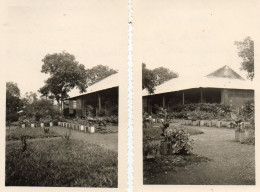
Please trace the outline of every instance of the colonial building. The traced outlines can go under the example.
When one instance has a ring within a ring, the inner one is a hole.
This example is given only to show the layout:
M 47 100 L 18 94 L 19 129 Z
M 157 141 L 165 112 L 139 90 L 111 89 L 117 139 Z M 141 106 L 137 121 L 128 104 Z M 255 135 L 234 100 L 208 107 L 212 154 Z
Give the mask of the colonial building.
M 79 90 L 75 89 L 69 94 L 70 98 L 65 101 L 64 110 L 64 115 L 67 116 L 74 116 L 85 117 L 89 115 L 90 110 L 92 113 L 91 115 L 97 116 L 102 115 L 109 115 L 110 112 L 111 114 L 111 110 L 118 111 L 118 92 L 119 90 L 118 73 L 115 74 L 111 75 L 104 79 L 88 87 L 86 93 L 81 94 L 80 95 Z
M 159 106 L 168 107 L 172 105 L 178 104 L 197 103 L 219 103 L 228 106 L 232 108 L 240 108 L 244 106 L 246 102 L 254 100 L 254 96 L 253 83 L 244 79 L 237 73 L 228 66 L 225 66 L 203 77 L 189 78 L 175 78 L 168 81 L 156 87 L 156 88 L 153 94 L 149 94 L 146 89 L 143 92 L 143 110 L 149 112 L 153 112 L 153 107 L 156 103 Z

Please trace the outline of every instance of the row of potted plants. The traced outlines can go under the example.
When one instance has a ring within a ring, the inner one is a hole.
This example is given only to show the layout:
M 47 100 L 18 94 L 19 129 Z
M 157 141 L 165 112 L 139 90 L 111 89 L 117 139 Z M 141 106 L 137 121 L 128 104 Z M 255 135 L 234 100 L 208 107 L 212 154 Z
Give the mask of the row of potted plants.
M 116 116 L 107 116 L 105 117 L 90 117 L 82 118 L 76 117 L 72 119 L 62 119 L 62 122 L 66 122 L 76 124 L 88 125 L 90 123 L 96 123 L 103 122 L 107 124 L 118 124 L 118 117 Z
M 90 123 L 88 124 L 85 123 L 87 122 L 82 122 L 85 124 L 79 124 L 71 122 L 58 122 L 58 126 L 69 128 L 75 130 L 77 130 L 91 133 L 95 133 L 96 129 L 96 126 Z
M 28 118 L 24 116 L 19 118 L 19 124 L 22 128 L 29 127 L 40 127 L 51 126 L 49 127 L 53 126 L 54 122 L 54 120 L 50 117 L 40 118 L 37 122 L 36 119 L 34 117 L 30 117 Z

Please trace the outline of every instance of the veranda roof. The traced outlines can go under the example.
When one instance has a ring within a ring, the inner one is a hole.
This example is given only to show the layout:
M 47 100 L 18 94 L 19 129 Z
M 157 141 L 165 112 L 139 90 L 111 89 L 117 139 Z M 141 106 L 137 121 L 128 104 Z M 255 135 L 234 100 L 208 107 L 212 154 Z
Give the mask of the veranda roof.
M 203 77 L 181 77 L 172 79 L 156 87 L 156 88 L 153 94 L 149 94 L 147 90 L 145 88 L 142 92 L 142 95 L 145 96 L 159 94 L 178 91 L 195 88 L 213 88 L 234 89 L 238 89 L 253 90 L 254 88 L 253 82 L 246 80 L 237 79 L 231 78 L 227 78 L 211 76 L 207 76 Z
M 86 92 L 84 93 L 79 93 L 81 92 L 77 89 L 76 88 L 74 89 L 70 92 L 69 93 L 70 98 L 78 97 L 79 96 L 89 94 L 95 92 L 112 88 L 120 86 L 119 85 L 119 81 L 118 73 L 114 73 L 116 74 L 111 75 L 104 79 L 88 87 Z

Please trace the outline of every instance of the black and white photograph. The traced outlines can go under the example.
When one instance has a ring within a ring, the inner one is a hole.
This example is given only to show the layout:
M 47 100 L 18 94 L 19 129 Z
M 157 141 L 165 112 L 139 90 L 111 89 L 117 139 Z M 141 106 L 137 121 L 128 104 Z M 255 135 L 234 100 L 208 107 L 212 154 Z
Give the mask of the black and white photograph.
M 156 184 L 160 190 L 163 185 L 247 185 L 252 186 L 256 185 L 255 152 L 255 128 L 254 43 L 256 37 L 256 1 L 167 1 L 152 1 L 138 1 L 134 7 L 135 28 L 134 33 L 134 63 L 136 68 L 141 69 L 142 82 L 137 89 L 142 89 L 140 96 L 143 100 L 137 104 L 140 117 L 142 113 L 142 123 L 136 123 L 135 127 L 139 132 L 141 142 L 138 155 L 143 156 L 137 159 L 140 164 L 136 180 L 148 190 L 152 190 Z
M 58 0 L 50 1 L 38 0 L 34 1 L 24 0 L 14 0 L 5 2 L 6 17 L 2 33 L 5 38 L 4 47 L 5 64 L 4 62 L 6 94 L 5 107 L 5 128 L 2 133 L 5 137 L 5 163 L 3 171 L 5 172 L 5 186 L 9 189 L 13 187 L 62 187 L 109 188 L 126 189 L 126 166 L 127 112 L 127 101 L 126 99 L 124 109 L 120 109 L 121 85 L 127 86 L 127 74 L 124 74 L 127 68 L 127 29 L 128 14 L 126 2 L 118 0 L 108 1 L 104 0 L 96 1 L 87 0 L 65 1 Z

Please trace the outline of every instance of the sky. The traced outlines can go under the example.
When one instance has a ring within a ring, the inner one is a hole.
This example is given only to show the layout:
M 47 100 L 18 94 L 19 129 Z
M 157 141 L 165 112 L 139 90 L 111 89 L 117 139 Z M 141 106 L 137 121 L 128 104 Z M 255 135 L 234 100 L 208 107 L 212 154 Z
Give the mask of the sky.
M 235 41 L 242 41 L 245 37 L 250 36 L 253 40 L 259 36 L 259 23 L 257 14 L 258 12 L 256 4 L 256 0 L 194 0 L 184 0 L 180 1 L 174 0 L 149 0 L 151 1 L 139 0 L 134 5 L 133 27 L 134 57 L 135 64 L 141 67 L 141 63 L 145 63 L 148 68 L 153 69 L 157 67 L 166 67 L 176 72 L 181 76 L 204 76 L 227 64 L 245 78 L 246 72 L 239 70 L 242 59 L 238 57 L 237 48 L 234 44 Z
M 10 0 L 4 2 L 5 18 L 3 22 L 3 27 L 0 32 L 0 36 L 4 37 L 5 77 L 6 81 L 16 82 L 23 96 L 27 92 L 37 92 L 44 84 L 44 80 L 50 76 L 41 73 L 42 60 L 46 54 L 58 53 L 65 51 L 73 54 L 78 62 L 85 65 L 85 68 L 90 68 L 99 64 L 105 65 L 118 71 L 119 65 L 127 65 L 127 48 L 128 12 L 127 1 L 117 0 L 73 0 L 54 0 L 50 1 L 42 0 Z

